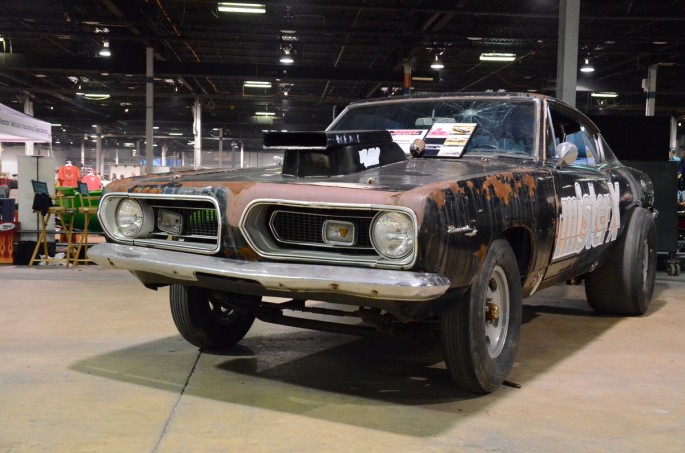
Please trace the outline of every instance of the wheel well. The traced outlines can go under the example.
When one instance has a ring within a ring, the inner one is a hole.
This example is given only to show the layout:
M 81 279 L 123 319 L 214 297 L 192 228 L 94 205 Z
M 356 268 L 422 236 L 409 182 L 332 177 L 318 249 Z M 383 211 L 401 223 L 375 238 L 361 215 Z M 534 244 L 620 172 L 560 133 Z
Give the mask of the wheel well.
M 522 282 L 527 272 L 531 261 L 532 247 L 531 237 L 529 231 L 521 227 L 514 227 L 503 232 L 502 235 L 508 242 L 512 248 L 517 259 Z

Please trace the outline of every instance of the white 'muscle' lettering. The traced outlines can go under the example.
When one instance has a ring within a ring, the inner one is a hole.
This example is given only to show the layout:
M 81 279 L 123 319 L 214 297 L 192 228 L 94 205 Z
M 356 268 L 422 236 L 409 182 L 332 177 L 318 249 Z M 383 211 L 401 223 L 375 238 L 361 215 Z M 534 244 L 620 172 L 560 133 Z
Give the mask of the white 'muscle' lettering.
M 593 183 L 588 183 L 587 193 L 583 193 L 580 183 L 576 182 L 574 187 L 575 195 L 561 198 L 561 211 L 557 231 L 553 260 L 576 254 L 615 240 L 620 226 L 620 214 L 619 207 L 620 189 L 618 181 L 608 185 L 609 194 L 596 194 Z

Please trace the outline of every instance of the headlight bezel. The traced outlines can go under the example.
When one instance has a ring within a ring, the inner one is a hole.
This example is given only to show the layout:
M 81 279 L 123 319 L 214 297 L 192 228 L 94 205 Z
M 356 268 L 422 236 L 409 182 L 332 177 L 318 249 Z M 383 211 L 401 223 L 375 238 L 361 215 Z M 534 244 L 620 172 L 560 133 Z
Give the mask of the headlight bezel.
M 376 252 L 385 259 L 396 261 L 401 261 L 411 256 L 415 256 L 417 237 L 417 226 L 414 218 L 406 212 L 398 210 L 385 210 L 377 213 L 372 220 L 370 230 L 369 230 L 371 242 Z M 402 233 L 397 233 L 406 236 L 404 240 L 403 251 L 399 253 L 392 253 L 390 245 L 380 243 L 381 238 L 377 237 L 378 229 L 387 225 L 382 225 L 381 222 L 386 221 L 388 217 L 397 224 L 401 224 L 406 231 Z
M 132 240 L 137 238 L 146 237 L 154 229 L 155 218 L 153 210 L 151 206 L 139 199 L 133 198 L 122 198 L 118 203 L 114 211 L 114 224 L 119 237 L 125 240 Z M 127 232 L 123 226 L 122 228 L 121 213 L 122 210 L 128 206 L 140 212 L 140 220 L 133 230 Z

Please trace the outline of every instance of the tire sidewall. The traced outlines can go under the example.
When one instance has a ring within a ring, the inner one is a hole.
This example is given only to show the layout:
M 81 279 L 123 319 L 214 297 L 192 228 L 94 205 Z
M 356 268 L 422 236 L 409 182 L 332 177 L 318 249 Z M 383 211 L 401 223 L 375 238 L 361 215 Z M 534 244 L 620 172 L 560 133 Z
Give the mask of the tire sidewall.
M 644 314 L 649 307 L 653 294 L 655 284 L 656 262 L 657 255 L 656 246 L 656 226 L 652 215 L 645 209 L 636 208 L 632 213 L 625 234 L 623 253 L 623 263 L 627 296 L 632 302 L 631 307 L 634 314 Z M 643 279 L 644 268 L 643 255 L 643 239 L 647 240 L 649 255 L 647 261 L 647 277 Z
M 491 246 L 486 257 L 482 271 L 478 274 L 477 279 L 470 292 L 469 298 L 470 312 L 468 317 L 470 336 L 470 341 L 473 351 L 473 359 L 476 369 L 482 370 L 482 386 L 493 390 L 497 388 L 509 373 L 513 365 L 518 347 L 521 321 L 521 287 L 517 261 L 511 248 L 505 240 L 495 240 Z M 489 281 L 496 266 L 500 266 L 505 274 L 507 282 L 509 295 L 509 316 L 505 342 L 502 350 L 496 358 L 490 357 L 485 335 L 485 300 Z
M 598 312 L 615 315 L 639 316 L 646 312 L 652 300 L 655 283 L 657 251 L 656 228 L 655 222 L 651 212 L 644 208 L 636 207 L 628 214 L 623 232 L 611 249 L 606 252 L 609 256 L 606 262 L 585 277 L 586 296 L 591 307 Z M 644 238 L 648 243 L 647 276 L 644 280 L 644 254 Z
M 440 317 L 441 340 L 447 369 L 455 383 L 462 389 L 475 394 L 486 394 L 495 391 L 503 382 L 513 366 L 518 346 L 521 323 L 521 286 L 517 260 L 509 243 L 503 239 L 497 239 L 490 244 L 480 271 L 474 278 L 468 291 L 445 308 Z M 486 327 L 485 308 L 489 282 L 497 265 L 502 269 L 509 294 L 509 315 L 502 351 L 495 357 L 490 356 L 486 339 Z

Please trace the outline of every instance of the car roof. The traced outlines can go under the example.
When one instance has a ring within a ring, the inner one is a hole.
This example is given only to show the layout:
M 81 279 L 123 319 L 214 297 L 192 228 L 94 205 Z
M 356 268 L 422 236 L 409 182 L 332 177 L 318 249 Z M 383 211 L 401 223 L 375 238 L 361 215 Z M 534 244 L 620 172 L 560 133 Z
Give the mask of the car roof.
M 349 105 L 350 107 L 359 105 L 379 103 L 427 100 L 467 99 L 472 98 L 488 98 L 504 100 L 543 99 L 555 99 L 549 96 L 533 93 L 507 92 L 456 92 L 454 93 L 414 93 L 407 95 L 402 95 L 389 97 L 368 99 L 351 102 Z

